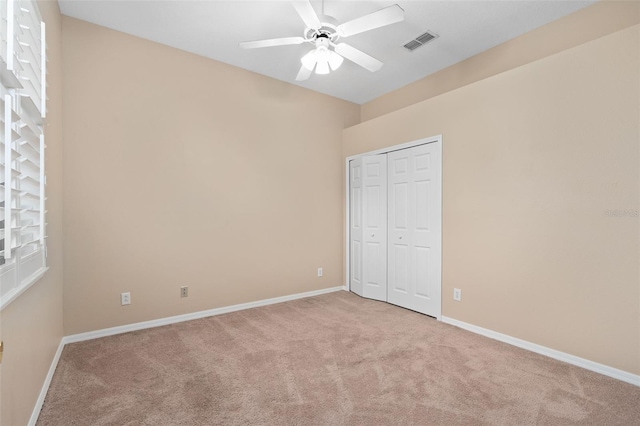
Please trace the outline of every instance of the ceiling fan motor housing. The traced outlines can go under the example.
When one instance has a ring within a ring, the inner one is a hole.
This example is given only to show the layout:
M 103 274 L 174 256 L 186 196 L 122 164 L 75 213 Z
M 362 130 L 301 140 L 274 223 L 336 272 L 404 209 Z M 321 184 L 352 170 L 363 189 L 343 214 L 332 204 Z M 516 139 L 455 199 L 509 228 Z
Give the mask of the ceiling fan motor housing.
M 325 15 L 321 15 L 319 18 L 321 23 L 318 28 L 306 28 L 304 32 L 304 38 L 307 40 L 317 40 L 319 37 L 324 38 L 326 37 L 331 43 L 335 43 L 340 37 L 337 30 L 337 21 L 333 17 Z

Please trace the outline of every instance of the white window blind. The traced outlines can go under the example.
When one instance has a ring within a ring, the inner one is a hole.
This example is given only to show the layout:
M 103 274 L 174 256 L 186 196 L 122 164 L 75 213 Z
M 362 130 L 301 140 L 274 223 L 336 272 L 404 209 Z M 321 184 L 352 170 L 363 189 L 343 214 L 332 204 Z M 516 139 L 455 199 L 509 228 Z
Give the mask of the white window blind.
M 0 28 L 1 36 L 0 61 L 0 310 L 5 307 L 46 272 L 45 147 L 43 128 L 46 111 L 46 56 L 45 25 L 42 21 L 35 1 L 25 0 L 0 0 Z

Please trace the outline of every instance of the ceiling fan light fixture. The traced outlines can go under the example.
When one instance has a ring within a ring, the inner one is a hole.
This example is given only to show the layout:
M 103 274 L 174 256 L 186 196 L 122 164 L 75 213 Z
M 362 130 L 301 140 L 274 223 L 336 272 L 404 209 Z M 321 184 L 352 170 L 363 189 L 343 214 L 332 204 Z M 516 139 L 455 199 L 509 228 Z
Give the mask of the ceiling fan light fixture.
M 315 70 L 316 74 L 328 74 L 331 70 L 335 71 L 340 67 L 343 61 L 343 57 L 331 50 L 328 46 L 328 42 L 323 40 L 318 43 L 317 47 L 301 58 L 301 62 L 304 67 L 310 71 Z
M 328 61 L 330 66 L 333 71 L 337 70 L 341 65 L 344 59 L 343 57 L 333 51 L 330 51 L 329 54 L 329 61 Z
M 315 49 L 314 49 L 301 58 L 301 62 L 305 68 L 306 68 L 311 71 L 313 70 L 315 66 L 317 61 L 316 57 L 316 53 Z
M 330 70 L 328 61 L 318 61 L 316 67 L 316 74 L 329 74 Z
M 323 45 L 320 45 L 315 49 L 316 53 L 316 60 L 324 62 L 328 62 L 329 58 L 329 51 L 327 47 Z

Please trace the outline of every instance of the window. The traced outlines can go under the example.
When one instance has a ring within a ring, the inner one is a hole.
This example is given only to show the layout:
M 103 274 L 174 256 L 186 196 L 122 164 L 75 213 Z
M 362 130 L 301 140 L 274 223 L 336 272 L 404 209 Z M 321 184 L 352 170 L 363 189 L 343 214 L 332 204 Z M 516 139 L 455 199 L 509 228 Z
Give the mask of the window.
M 26 0 L 2 0 L 0 4 L 0 28 L 1 36 L 0 59 L 0 310 L 5 307 L 45 273 L 46 269 L 45 150 L 43 127 L 46 110 L 46 58 L 45 25 L 41 20 L 36 1 Z

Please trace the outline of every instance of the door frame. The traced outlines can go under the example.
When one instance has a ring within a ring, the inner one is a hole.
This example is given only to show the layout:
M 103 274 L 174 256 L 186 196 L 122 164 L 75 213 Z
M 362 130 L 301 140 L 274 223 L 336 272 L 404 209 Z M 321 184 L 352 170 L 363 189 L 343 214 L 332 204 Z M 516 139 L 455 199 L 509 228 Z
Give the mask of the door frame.
M 350 283 L 350 193 L 350 168 L 349 164 L 352 160 L 371 155 L 382 154 L 432 143 L 439 142 L 438 149 L 440 156 L 440 223 L 440 271 L 441 305 L 440 314 L 435 317 L 440 322 L 442 318 L 442 267 L 443 263 L 442 240 L 442 218 L 443 214 L 442 210 L 443 186 L 443 139 L 442 135 L 437 135 L 409 142 L 391 146 L 346 157 L 345 162 L 345 168 L 346 198 L 345 202 L 346 208 L 345 214 L 346 220 L 346 230 L 345 253 L 346 261 L 345 288 L 351 292 Z

